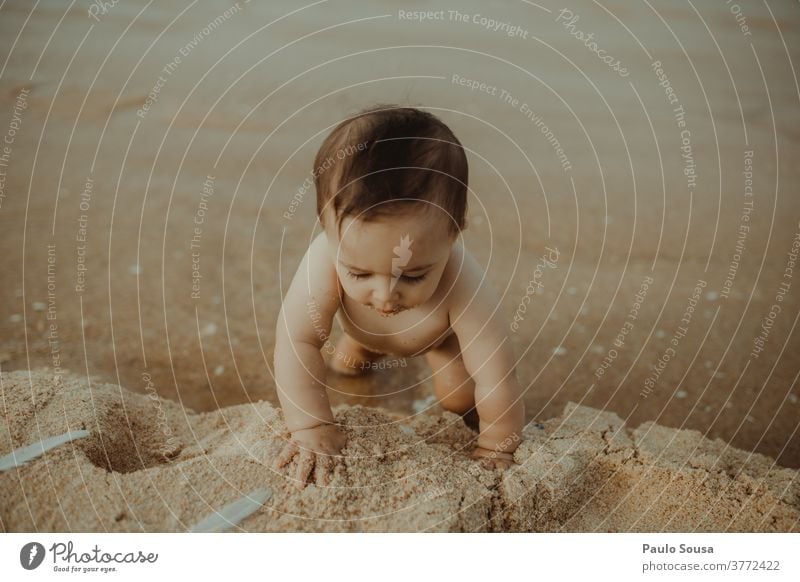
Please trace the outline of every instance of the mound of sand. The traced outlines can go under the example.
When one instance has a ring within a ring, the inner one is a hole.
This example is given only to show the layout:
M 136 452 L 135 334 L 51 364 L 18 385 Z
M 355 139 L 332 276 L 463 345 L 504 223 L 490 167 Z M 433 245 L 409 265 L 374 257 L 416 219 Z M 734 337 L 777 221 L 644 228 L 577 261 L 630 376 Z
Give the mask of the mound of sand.
M 48 437 L 82 429 L 89 435 L 53 449 L 26 464 L 0 473 L 0 529 L 8 531 L 187 531 L 211 513 L 255 490 L 267 488 L 271 494 L 264 505 L 231 529 L 255 531 L 800 531 L 800 485 L 797 471 L 776 466 L 771 458 L 734 449 L 719 440 L 710 441 L 696 431 L 669 429 L 649 422 L 631 430 L 614 414 L 569 404 L 560 417 L 529 425 L 514 458 L 520 465 L 505 473 L 485 470 L 467 456 L 474 434 L 452 413 L 428 413 L 405 419 L 378 409 L 340 406 L 335 412 L 348 434 L 347 456 L 329 486 L 298 490 L 289 479 L 271 468 L 287 434 L 279 411 L 265 401 L 196 415 L 172 401 L 136 394 L 115 385 L 89 385 L 84 377 L 66 376 L 58 386 L 45 371 L 0 374 L 3 402 L 0 420 L 0 456 Z

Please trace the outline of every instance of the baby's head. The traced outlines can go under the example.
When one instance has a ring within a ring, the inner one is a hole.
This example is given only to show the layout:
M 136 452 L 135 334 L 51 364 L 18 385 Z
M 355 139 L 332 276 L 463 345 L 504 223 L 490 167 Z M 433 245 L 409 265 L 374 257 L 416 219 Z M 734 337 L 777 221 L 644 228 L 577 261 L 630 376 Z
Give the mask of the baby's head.
M 339 124 L 324 141 L 315 159 L 314 174 L 317 197 L 317 213 L 331 246 L 331 251 L 344 292 L 350 297 L 387 315 L 415 307 L 427 301 L 436 290 L 456 238 L 466 225 L 468 166 L 463 148 L 450 129 L 432 114 L 415 109 L 387 105 L 369 109 Z

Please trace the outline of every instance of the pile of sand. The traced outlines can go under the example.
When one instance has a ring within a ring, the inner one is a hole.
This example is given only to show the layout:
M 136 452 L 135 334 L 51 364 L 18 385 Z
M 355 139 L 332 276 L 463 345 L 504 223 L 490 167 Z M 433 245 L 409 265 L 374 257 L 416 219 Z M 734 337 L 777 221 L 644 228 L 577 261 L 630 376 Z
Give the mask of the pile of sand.
M 454 414 L 429 413 L 406 420 L 381 410 L 361 407 L 340 407 L 335 413 L 348 432 L 347 458 L 328 487 L 298 490 L 287 477 L 271 468 L 287 434 L 279 411 L 265 401 L 197 415 L 174 402 L 133 393 L 113 384 L 89 385 L 84 377 L 66 376 L 58 386 L 47 373 L 18 371 L 0 375 L 3 403 L 0 420 L 0 455 L 52 436 L 85 428 L 90 435 L 57 447 L 25 465 L 0 473 L 0 529 L 8 531 L 186 531 L 215 511 L 253 491 L 266 487 L 272 494 L 263 506 L 232 529 L 259 531 L 800 531 L 800 485 L 797 471 L 776 466 L 770 458 L 733 449 L 720 440 L 710 441 L 694 431 L 671 429 L 648 423 L 631 430 L 614 414 L 569 404 L 560 417 L 529 425 L 514 458 L 520 465 L 505 473 L 487 471 L 468 458 L 469 442 L 475 436 Z

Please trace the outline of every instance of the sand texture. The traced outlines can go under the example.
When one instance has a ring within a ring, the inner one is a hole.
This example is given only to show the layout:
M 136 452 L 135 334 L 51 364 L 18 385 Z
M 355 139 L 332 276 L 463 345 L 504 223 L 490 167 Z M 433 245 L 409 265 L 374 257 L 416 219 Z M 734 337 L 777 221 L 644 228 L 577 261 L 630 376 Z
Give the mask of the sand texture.
M 568 403 L 561 416 L 529 425 L 514 458 L 520 465 L 503 474 L 482 469 L 465 454 L 474 435 L 455 414 L 433 410 L 406 419 L 379 409 L 342 405 L 335 410 L 348 435 L 347 456 L 328 487 L 310 486 L 301 491 L 285 476 L 270 468 L 286 436 L 280 411 L 265 401 L 198 414 L 168 400 L 137 394 L 112 384 L 90 384 L 78 375 L 66 375 L 58 386 L 45 371 L 2 373 L 2 416 L 0 420 L 0 457 L 18 448 L 67 431 L 88 430 L 90 435 L 49 451 L 25 465 L 0 473 L 0 528 L 4 531 L 186 531 L 210 514 L 256 489 L 267 488 L 272 494 L 263 506 L 230 530 L 241 531 L 800 531 L 800 484 L 797 471 L 777 466 L 771 458 L 734 449 L 719 440 L 708 440 L 694 430 L 678 430 L 649 423 L 629 429 L 616 414 Z

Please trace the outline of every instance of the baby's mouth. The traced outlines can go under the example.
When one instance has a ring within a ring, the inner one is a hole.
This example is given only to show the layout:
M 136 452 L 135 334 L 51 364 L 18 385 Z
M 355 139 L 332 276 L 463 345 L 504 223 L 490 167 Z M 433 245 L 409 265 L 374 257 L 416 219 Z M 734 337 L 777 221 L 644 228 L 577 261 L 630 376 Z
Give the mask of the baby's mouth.
M 376 311 L 384 317 L 389 317 L 398 313 L 405 309 L 401 307 L 397 307 L 393 309 L 389 310 L 385 310 L 377 308 L 371 305 L 367 305 Z

